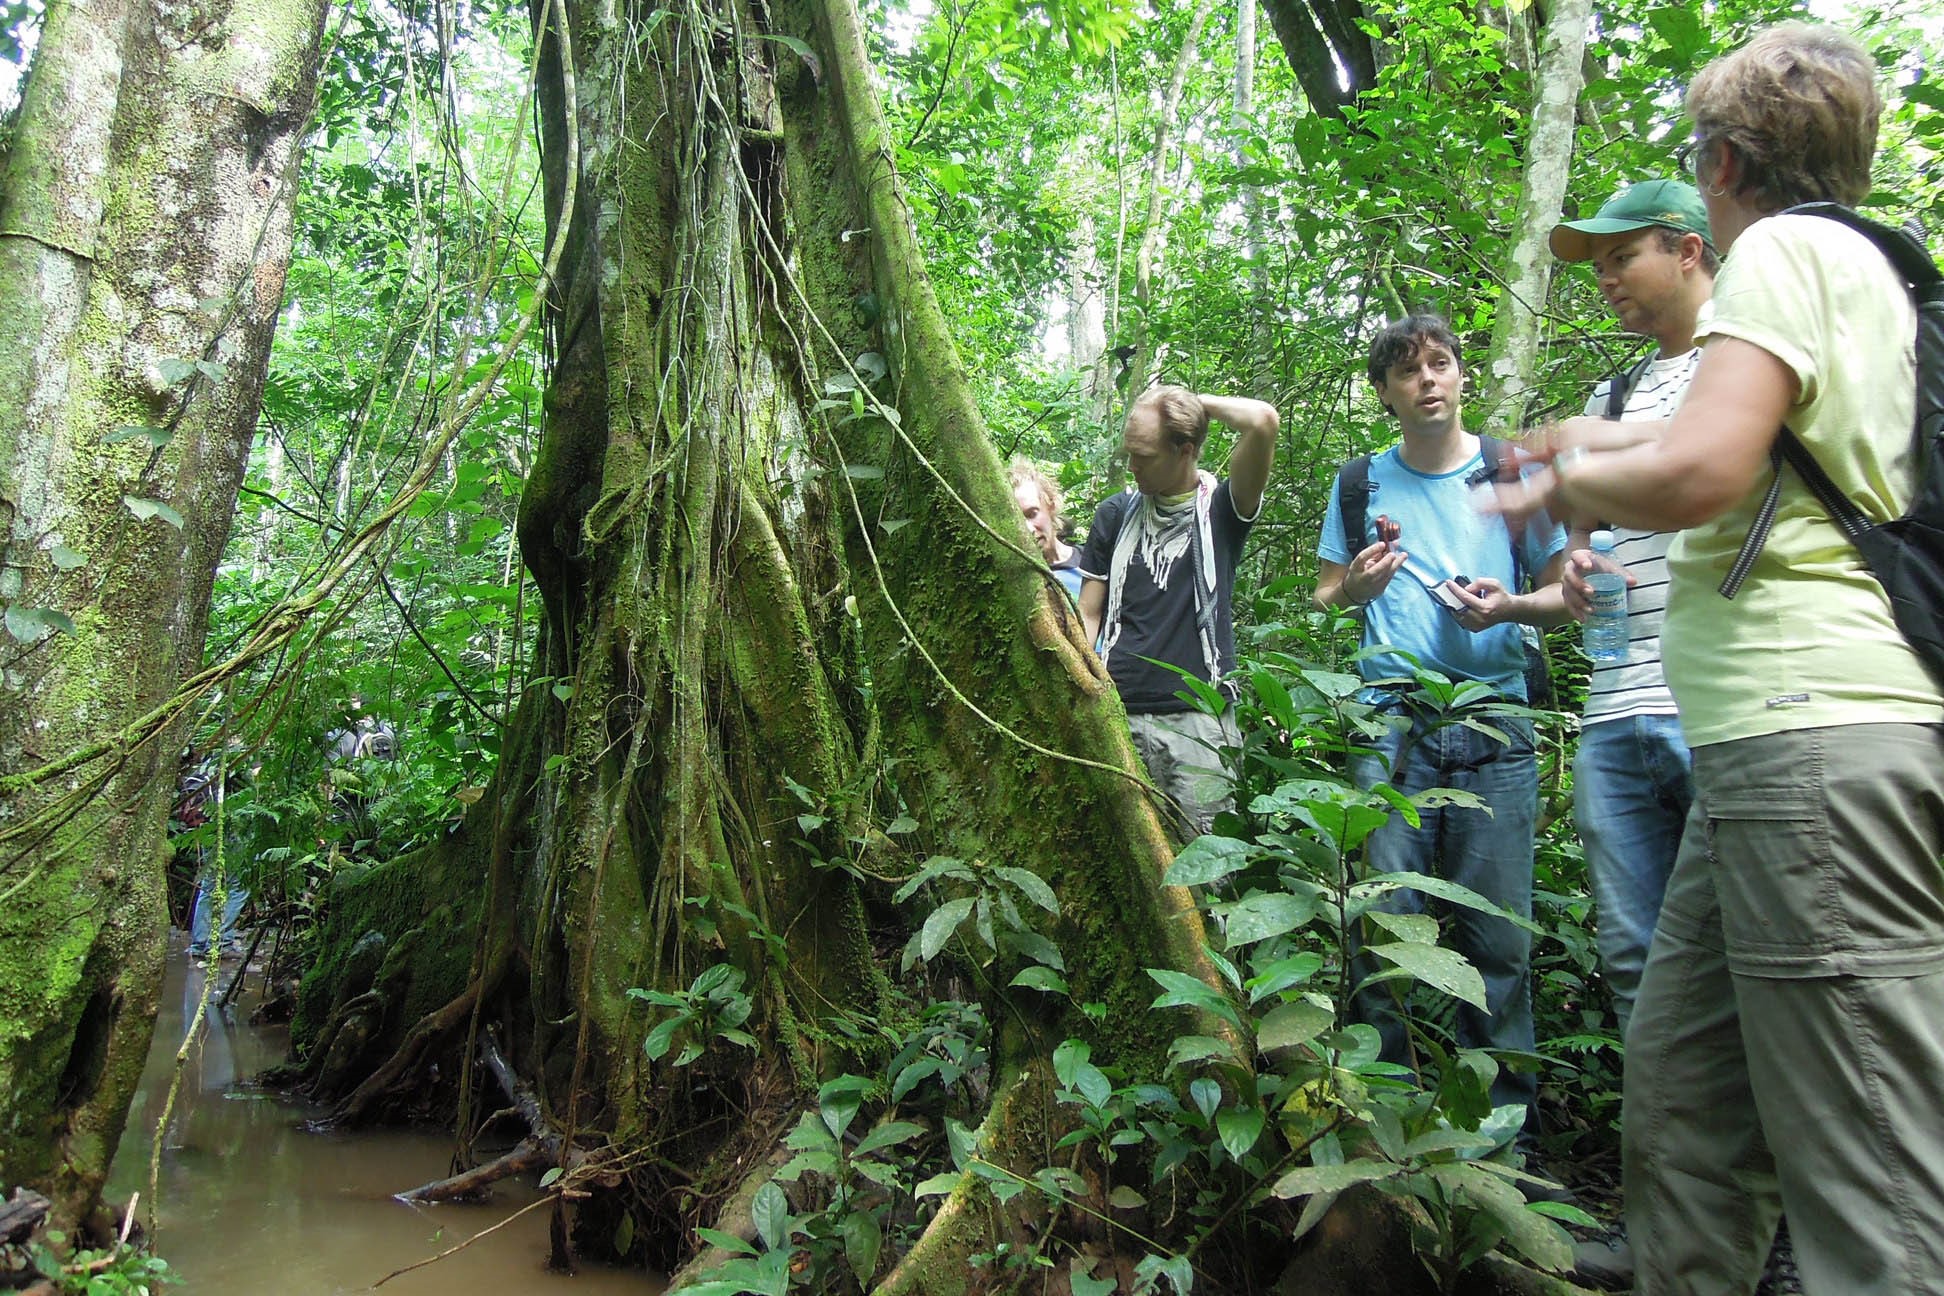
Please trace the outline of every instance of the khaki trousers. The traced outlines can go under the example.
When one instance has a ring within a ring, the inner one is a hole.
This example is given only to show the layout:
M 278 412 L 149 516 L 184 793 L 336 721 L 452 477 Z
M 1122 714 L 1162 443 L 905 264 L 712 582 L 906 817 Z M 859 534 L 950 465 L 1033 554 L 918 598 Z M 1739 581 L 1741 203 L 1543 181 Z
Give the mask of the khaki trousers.
M 1133 714 L 1128 717 L 1132 740 L 1154 783 L 1173 803 L 1164 815 L 1174 835 L 1184 842 L 1209 831 L 1216 813 L 1233 807 L 1233 784 L 1220 755 L 1222 747 L 1240 748 L 1241 738 L 1232 707 L 1218 717 L 1199 711 Z
M 1869 724 L 1797 731 L 1702 747 L 1694 752 L 1697 790 L 1627 1038 L 1623 1149 L 1627 1215 L 1641 1296 L 1753 1292 L 1780 1213 L 1786 1210 L 1806 1292 L 1813 1296 L 1902 1296 L 1944 1292 L 1944 867 L 1944 726 Z

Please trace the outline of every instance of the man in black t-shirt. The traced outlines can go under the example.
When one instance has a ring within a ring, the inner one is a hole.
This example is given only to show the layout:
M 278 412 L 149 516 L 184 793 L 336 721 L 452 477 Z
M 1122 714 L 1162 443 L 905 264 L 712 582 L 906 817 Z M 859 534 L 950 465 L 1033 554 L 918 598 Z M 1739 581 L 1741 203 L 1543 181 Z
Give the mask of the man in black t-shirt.
M 1240 745 L 1230 706 L 1214 717 L 1186 702 L 1187 684 L 1171 665 L 1234 696 L 1223 679 L 1235 667 L 1232 604 L 1235 570 L 1273 465 L 1280 416 L 1272 406 L 1255 399 L 1194 393 L 1166 385 L 1145 393 L 1128 413 L 1122 438 L 1134 487 L 1100 504 L 1078 565 L 1085 580 L 1079 602 L 1089 641 L 1097 643 L 1129 715 L 1132 737 L 1157 785 L 1177 803 L 1183 835 L 1207 831 L 1215 814 L 1229 802 L 1229 787 L 1220 766 L 1219 748 Z M 1224 481 L 1199 467 L 1211 416 L 1238 432 Z

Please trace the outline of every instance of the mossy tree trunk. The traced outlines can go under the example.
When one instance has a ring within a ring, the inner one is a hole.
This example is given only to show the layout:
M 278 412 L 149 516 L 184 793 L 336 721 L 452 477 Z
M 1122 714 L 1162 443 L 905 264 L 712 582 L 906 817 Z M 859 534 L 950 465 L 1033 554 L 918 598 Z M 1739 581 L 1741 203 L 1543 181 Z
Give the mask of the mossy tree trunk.
M 755 992 L 764 1063 L 718 1082 L 789 1095 L 853 1065 L 903 1012 L 878 937 L 890 890 L 864 877 L 912 872 L 925 853 L 1033 870 L 1061 904 L 1046 933 L 1061 950 L 1075 1000 L 1106 1004 L 1102 1025 L 1038 991 L 987 991 L 995 1042 L 987 1155 L 1034 1170 L 1052 1160 L 1040 1104 L 1052 1046 L 1083 1033 L 1100 1059 L 1157 1067 L 1181 1022 L 1151 1011 L 1153 966 L 1211 973 L 1188 895 L 1158 884 L 1170 850 L 1131 752 L 1122 711 L 1068 604 L 1025 535 L 918 252 L 850 0 L 634 6 L 540 0 L 542 144 L 551 230 L 567 244 L 548 310 L 554 361 L 544 442 L 521 507 L 521 543 L 545 599 L 541 681 L 515 721 L 490 814 L 492 849 L 473 849 L 484 899 L 473 983 L 495 989 L 476 1016 L 501 1021 L 553 1122 L 615 1165 L 678 1159 L 691 1195 L 721 1201 L 781 1132 L 718 1117 L 748 1097 L 699 1094 L 707 1066 L 679 1073 L 644 1056 L 648 1018 L 629 988 L 682 989 L 707 965 L 732 962 Z M 966 1183 L 893 1281 L 900 1290 L 963 1285 L 966 1257 L 996 1222 L 991 1200 Z M 445 876 L 466 846 L 347 887 L 328 949 L 343 951 L 371 925 L 451 924 L 451 909 L 382 892 L 402 875 Z M 314 977 L 299 1024 L 304 1038 L 338 992 Z M 417 1002 L 468 1005 L 468 987 L 449 981 Z M 382 1034 L 395 1048 L 413 1016 L 386 1009 Z M 419 1016 L 456 1039 L 461 1015 Z
M 155 725 L 152 715 L 201 660 L 208 600 L 256 419 L 288 258 L 298 145 L 311 109 L 325 7 L 317 0 L 258 0 L 174 6 L 108 0 L 50 4 L 0 183 L 0 595 L 7 627 L 0 641 L 0 1184 L 29 1183 L 54 1197 L 60 1224 L 84 1214 L 100 1191 L 147 1049 L 162 974 L 164 824 L 176 773 L 180 725 Z

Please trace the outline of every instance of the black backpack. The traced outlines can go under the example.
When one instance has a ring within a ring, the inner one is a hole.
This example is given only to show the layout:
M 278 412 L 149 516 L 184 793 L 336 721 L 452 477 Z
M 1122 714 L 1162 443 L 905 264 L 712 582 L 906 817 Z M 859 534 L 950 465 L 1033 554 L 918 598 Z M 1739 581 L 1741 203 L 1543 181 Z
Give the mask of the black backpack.
M 1727 599 L 1735 596 L 1764 545 L 1778 507 L 1783 460 L 1791 464 L 1858 550 L 1889 597 L 1896 624 L 1940 683 L 1944 683 L 1944 466 L 1939 465 L 1944 449 L 1944 279 L 1923 246 L 1912 234 L 1880 224 L 1835 203 L 1817 202 L 1790 208 L 1789 214 L 1809 214 L 1836 220 L 1869 237 L 1909 287 L 1916 310 L 1915 448 L 1918 468 L 1916 489 L 1902 518 L 1875 524 L 1831 481 L 1809 450 L 1785 424 L 1770 454 L 1775 475 L 1756 519 L 1719 591 Z
M 1372 487 L 1370 476 L 1372 456 L 1364 453 L 1345 462 L 1339 470 L 1337 488 L 1346 544 L 1352 556 L 1368 547 L 1366 526 Z M 1541 709 L 1552 710 L 1556 701 L 1549 664 L 1543 651 L 1522 633 L 1525 652 L 1524 674 L 1529 705 Z M 1495 478 L 1506 449 L 1502 440 L 1482 433 L 1478 437 L 1483 465 L 1470 480 L 1473 485 Z M 1511 542 L 1516 588 L 1522 590 L 1529 580 L 1517 542 Z M 1625 390 L 1620 391 L 1619 401 L 1624 406 Z M 1637 378 L 1637 369 L 1630 377 Z

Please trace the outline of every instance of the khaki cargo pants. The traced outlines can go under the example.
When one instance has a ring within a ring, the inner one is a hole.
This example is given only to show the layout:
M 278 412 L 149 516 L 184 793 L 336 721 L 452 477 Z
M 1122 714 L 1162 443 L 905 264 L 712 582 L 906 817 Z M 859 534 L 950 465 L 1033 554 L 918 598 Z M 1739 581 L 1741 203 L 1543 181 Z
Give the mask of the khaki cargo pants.
M 1869 724 L 1782 733 L 1696 749 L 1697 789 L 1627 1038 L 1623 1149 L 1627 1215 L 1641 1296 L 1752 1292 L 1783 1209 L 1809 1296 L 1904 1296 L 1944 1292 L 1944 867 L 1944 726 Z
M 1232 707 L 1218 717 L 1198 711 L 1135 714 L 1128 716 L 1132 740 L 1155 785 L 1173 801 L 1172 814 L 1163 811 L 1171 831 L 1183 842 L 1208 831 L 1216 814 L 1233 806 L 1233 786 L 1219 754 L 1223 747 L 1239 748 L 1242 742 Z

